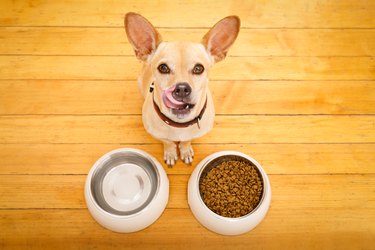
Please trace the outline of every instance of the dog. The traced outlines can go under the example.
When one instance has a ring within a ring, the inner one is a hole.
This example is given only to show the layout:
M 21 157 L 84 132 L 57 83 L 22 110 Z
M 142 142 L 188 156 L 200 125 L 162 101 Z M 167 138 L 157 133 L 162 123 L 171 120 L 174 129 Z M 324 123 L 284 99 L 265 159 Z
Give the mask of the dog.
M 209 69 L 216 63 L 225 58 L 229 48 L 237 38 L 240 27 L 240 19 L 236 16 L 229 16 L 221 20 L 212 27 L 199 43 L 181 41 L 171 42 L 163 42 L 160 34 L 148 20 L 139 14 L 131 12 L 125 15 L 124 22 L 127 37 L 134 50 L 136 57 L 144 63 L 138 79 L 138 85 L 144 98 L 142 113 L 143 124 L 147 132 L 155 138 L 163 142 L 164 146 L 164 159 L 166 164 L 171 167 L 175 164 L 178 159 L 177 144 L 180 154 L 181 160 L 190 165 L 193 160 L 194 152 L 190 140 L 203 136 L 213 128 L 214 123 L 215 111 L 211 93 L 208 87 L 208 77 Z

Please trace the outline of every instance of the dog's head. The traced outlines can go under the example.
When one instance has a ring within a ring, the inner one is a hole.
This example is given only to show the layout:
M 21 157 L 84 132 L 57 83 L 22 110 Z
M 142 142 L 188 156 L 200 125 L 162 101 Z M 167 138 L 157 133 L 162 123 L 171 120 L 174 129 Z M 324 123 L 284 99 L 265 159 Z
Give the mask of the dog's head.
M 229 48 L 233 43 L 238 35 L 240 24 L 239 18 L 235 16 L 230 16 L 223 19 L 213 26 L 203 38 L 201 43 L 183 42 L 163 42 L 161 36 L 148 20 L 136 13 L 128 13 L 125 17 L 125 27 L 129 42 L 132 44 L 137 58 L 145 62 L 146 72 L 151 75 L 149 84 L 154 83 L 155 87 L 155 100 L 162 112 L 173 120 L 180 122 L 190 120 L 198 115 L 206 99 L 208 84 L 208 73 L 213 64 L 225 58 Z

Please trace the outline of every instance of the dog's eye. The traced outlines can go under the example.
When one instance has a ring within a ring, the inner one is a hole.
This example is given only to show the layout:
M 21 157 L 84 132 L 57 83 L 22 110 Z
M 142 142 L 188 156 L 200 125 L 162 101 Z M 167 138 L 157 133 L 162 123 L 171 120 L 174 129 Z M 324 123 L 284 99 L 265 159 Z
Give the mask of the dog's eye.
M 158 71 L 163 74 L 169 74 L 170 72 L 170 68 L 165 64 L 160 64 L 158 67 Z
M 199 64 L 196 64 L 193 69 L 192 73 L 195 74 L 199 75 L 203 73 L 204 72 L 204 68 L 203 65 Z

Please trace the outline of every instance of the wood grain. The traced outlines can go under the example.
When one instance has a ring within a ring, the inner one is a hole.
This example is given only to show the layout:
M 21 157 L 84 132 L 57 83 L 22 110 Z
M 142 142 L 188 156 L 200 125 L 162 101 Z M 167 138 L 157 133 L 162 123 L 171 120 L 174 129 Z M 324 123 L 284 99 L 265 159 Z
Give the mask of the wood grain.
M 375 160 L 375 144 L 193 144 L 195 154 L 192 166 L 185 165 L 180 160 L 175 167 L 169 168 L 163 163 L 164 170 L 170 175 L 181 174 L 190 174 L 200 161 L 210 154 L 224 150 L 235 150 L 243 152 L 255 158 L 266 170 L 270 174 L 375 174 L 374 164 Z M 163 147 L 161 143 L 155 144 L 32 144 L 0 144 L 0 174 L 23 174 L 32 175 L 53 174 L 86 175 L 97 159 L 107 152 L 118 148 L 133 147 L 144 150 L 157 158 L 158 162 L 163 162 Z
M 250 1 L 235 0 L 201 1 L 133 1 L 129 0 L 63 1 L 30 0 L 20 1 L 2 0 L 0 4 L 0 249 L 250 249 L 372 249 L 375 244 L 375 41 L 375 2 L 364 0 L 304 0 L 292 2 L 288 0 Z M 84 183 L 89 169 L 100 156 L 113 149 L 124 147 L 141 148 L 163 162 L 163 146 L 143 130 L 140 112 L 142 101 L 135 82 L 141 66 L 127 41 L 123 25 L 124 14 L 129 11 L 140 12 L 158 28 L 165 40 L 190 40 L 198 42 L 212 25 L 227 15 L 239 15 L 242 22 L 242 29 L 226 60 L 217 64 L 210 73 L 210 87 L 214 96 L 217 114 L 215 128 L 206 136 L 194 141 L 195 157 L 193 164 L 188 166 L 179 161 L 174 168 L 164 167 L 170 180 L 170 196 L 168 207 L 157 222 L 143 231 L 131 234 L 114 233 L 99 226 L 88 213 L 83 196 Z M 221 150 L 237 150 L 248 154 L 260 162 L 269 175 L 273 193 L 270 210 L 261 224 L 252 231 L 240 236 L 226 237 L 210 232 L 197 222 L 188 207 L 186 191 L 190 174 L 200 161 L 208 155 Z
M 278 207 L 286 207 L 286 204 L 292 203 L 300 209 L 317 208 L 339 208 L 346 207 L 355 208 L 359 207 L 372 209 L 375 202 L 372 198 L 375 191 L 375 182 L 374 175 L 338 175 L 334 176 L 326 175 L 269 175 L 271 187 L 278 187 L 272 189 L 272 205 Z M 39 175 L 0 175 L 0 209 L 40 209 L 61 208 L 67 209 L 86 208 L 84 197 L 84 188 L 86 175 L 52 175 L 47 178 L 37 178 Z M 189 175 L 169 175 L 170 185 L 170 192 L 167 208 L 189 208 L 186 194 Z M 40 202 L 42 196 L 43 203 Z
M 214 99 L 216 114 L 344 114 L 375 114 L 375 85 L 371 82 L 363 81 L 243 81 L 210 81 L 210 87 Z M 54 80 L 2 80 L 0 84 L 0 113 L 8 115 L 29 114 L 69 114 L 80 115 L 95 114 L 132 115 L 141 113 L 143 101 L 135 81 L 82 81 L 72 80 L 68 81 Z
M 295 28 L 375 28 L 375 7 L 373 1 L 357 0 L 333 1 L 305 0 L 292 3 L 287 0 L 277 0 L 257 2 L 236 0 L 232 1 L 223 0 L 202 2 L 197 0 L 186 2 L 178 2 L 171 0 L 166 0 L 154 2 L 148 2 L 146 6 L 143 1 L 119 0 L 113 0 L 110 5 L 106 0 L 94 1 L 96 2 L 70 0 L 62 2 L 54 2 L 43 0 L 31 0 L 14 3 L 9 0 L 5 0 L 0 3 L 0 25 L 5 26 L 100 26 L 123 27 L 123 15 L 128 11 L 138 12 L 147 17 L 156 27 L 210 27 L 225 16 L 236 14 L 242 18 L 242 27 L 251 28 L 268 28 L 272 27 Z M 181 12 L 175 10 L 181 10 L 191 15 L 181 15 Z
M 368 115 L 353 116 L 349 115 L 335 116 L 318 115 L 310 116 L 288 116 L 247 115 L 243 116 L 219 116 L 215 118 L 215 128 L 202 138 L 194 141 L 198 143 L 375 143 L 375 131 L 374 116 Z M 132 143 L 136 144 L 143 143 L 158 143 L 143 128 L 141 116 L 137 115 L 132 116 L 53 116 L 0 116 L 0 143 Z
M 242 29 L 235 43 L 229 51 L 229 56 L 375 56 L 375 29 L 369 29 L 298 29 L 268 29 Z M 133 50 L 126 37 L 124 28 L 70 27 L 0 27 L 0 54 L 7 55 L 118 55 L 134 55 Z M 179 28 L 167 29 L 158 29 L 165 41 L 183 40 L 196 42 L 200 42 L 207 29 L 183 29 Z
M 303 208 L 295 207 L 291 209 L 272 205 L 271 209 L 264 221 L 255 229 L 249 233 L 233 237 L 224 237 L 208 231 L 195 220 L 189 209 L 167 209 L 157 221 L 148 228 L 140 232 L 132 234 L 117 234 L 104 229 L 95 222 L 86 209 L 52 210 L 48 209 L 38 210 L 33 209 L 27 210 L 0 210 L 0 227 L 4 229 L 0 236 L 3 246 L 10 249 L 18 249 L 22 248 L 37 249 L 47 244 L 52 247 L 58 249 L 90 248 L 123 249 L 136 249 L 155 248 L 160 245 L 165 249 L 176 249 L 176 247 L 198 249 L 202 247 L 206 249 L 217 249 L 218 243 L 221 249 L 248 249 L 249 244 L 254 249 L 280 249 L 288 249 L 297 248 L 312 249 L 323 248 L 330 249 L 335 248 L 366 249 L 371 245 L 375 243 L 373 238 L 374 224 L 366 222 L 375 220 L 374 213 L 368 214 L 368 210 L 360 207 L 356 208 L 357 213 L 353 213 L 352 208 L 346 206 L 339 209 L 313 207 L 315 208 L 307 210 Z
M 229 57 L 223 62 L 219 63 L 212 68 L 210 76 L 212 80 L 375 80 L 375 60 L 371 57 Z M 0 56 L 0 79 L 68 79 L 91 80 L 135 80 L 139 74 L 141 65 L 133 56 L 101 56 L 97 57 L 87 56 Z

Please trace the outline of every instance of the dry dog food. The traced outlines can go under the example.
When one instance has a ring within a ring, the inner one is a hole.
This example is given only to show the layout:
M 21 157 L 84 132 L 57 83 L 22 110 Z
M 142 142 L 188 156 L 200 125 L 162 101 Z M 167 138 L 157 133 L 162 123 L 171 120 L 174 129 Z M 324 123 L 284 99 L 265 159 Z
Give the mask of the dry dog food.
M 262 195 L 263 185 L 260 177 L 255 167 L 246 162 L 234 160 L 225 161 L 210 170 L 200 183 L 200 190 L 204 203 L 214 212 L 225 217 L 241 217 L 251 212 L 258 204 Z

